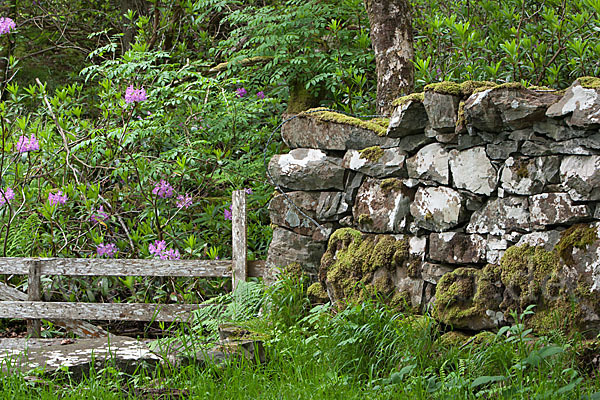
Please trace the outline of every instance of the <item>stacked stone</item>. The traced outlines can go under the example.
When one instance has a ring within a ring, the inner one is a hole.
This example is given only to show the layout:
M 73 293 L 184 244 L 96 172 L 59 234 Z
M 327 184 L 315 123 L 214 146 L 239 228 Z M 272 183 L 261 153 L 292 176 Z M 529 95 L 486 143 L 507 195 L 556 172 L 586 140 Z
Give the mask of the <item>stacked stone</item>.
M 485 83 L 467 82 L 462 85 L 447 83 L 428 86 L 424 93 L 400 98 L 386 129 L 381 129 L 381 122 L 360 121 L 326 112 L 306 113 L 282 126 L 282 138 L 292 151 L 272 158 L 268 168 L 276 182 L 296 205 L 326 229 L 319 229 L 279 195 L 270 204 L 271 219 L 276 226 L 267 261 L 273 269 L 297 261 L 309 272 L 317 272 L 330 235 L 341 226 L 352 227 L 366 235 L 392 235 L 395 240 L 408 240 L 411 258 L 420 260 L 420 273 L 407 274 L 397 270 L 389 275 L 394 287 L 407 289 L 413 306 L 422 309 L 432 301 L 436 285 L 442 276 L 461 267 L 480 269 L 489 264 L 498 265 L 507 249 L 514 245 L 542 246 L 549 250 L 559 242 L 562 232 L 575 224 L 600 220 L 600 79 L 582 77 L 564 92 L 528 89 L 516 84 L 496 85 Z M 467 328 L 489 328 L 501 323 L 504 318 L 494 308 L 474 322 L 465 323 Z M 578 269 L 587 272 L 595 289 L 600 290 L 600 264 L 595 258 Z M 330 294 L 334 291 L 322 272 L 320 281 Z M 411 261 L 397 268 L 415 264 Z

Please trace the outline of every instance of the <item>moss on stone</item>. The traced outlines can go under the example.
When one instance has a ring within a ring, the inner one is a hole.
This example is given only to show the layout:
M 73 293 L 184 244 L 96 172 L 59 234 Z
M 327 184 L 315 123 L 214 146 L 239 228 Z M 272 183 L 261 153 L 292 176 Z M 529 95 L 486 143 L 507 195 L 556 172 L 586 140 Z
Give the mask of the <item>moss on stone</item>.
M 582 77 L 578 78 L 579 84 L 583 87 L 589 89 L 600 89 L 600 78 L 588 76 L 584 76 L 586 77 Z
M 409 263 L 407 267 L 407 275 L 413 279 L 417 279 L 421 278 L 422 274 L 422 263 L 419 259 L 415 259 Z
M 518 168 L 516 171 L 516 173 L 517 177 L 521 178 L 521 179 L 529 177 L 528 162 L 524 161 L 520 163 Z
M 412 304 L 409 293 L 405 291 L 395 291 L 392 296 L 392 298 L 388 301 L 388 305 L 395 310 L 400 311 L 410 311 L 412 308 Z
M 460 101 L 458 109 L 457 118 L 456 125 L 455 123 L 456 128 L 460 127 L 466 124 L 465 113 L 464 109 L 465 107 L 465 103 L 464 101 Z
M 373 123 L 373 120 L 369 121 L 363 120 L 343 114 L 334 112 L 321 108 L 314 108 L 301 113 L 300 115 L 317 119 L 321 121 L 339 123 L 359 127 L 363 129 L 369 130 L 375 133 L 379 136 L 385 136 L 387 132 L 387 124 L 383 125 L 382 119 L 379 119 Z
M 387 132 L 388 125 L 389 127 L 390 120 L 389 118 L 381 117 L 377 117 L 370 120 L 368 121 L 371 123 L 376 124 L 386 129 Z
M 373 221 L 370 215 L 368 214 L 360 214 L 357 220 L 358 224 L 361 225 L 372 225 L 373 223 Z
M 435 342 L 436 346 L 438 346 L 446 349 L 456 347 L 460 347 L 466 343 L 471 339 L 471 336 L 461 332 L 455 331 L 449 331 L 440 336 Z
M 384 153 L 384 151 L 381 147 L 377 146 L 372 146 L 374 147 L 369 147 L 359 151 L 360 155 L 360 158 L 368 160 L 372 162 L 376 162 L 383 157 Z
M 469 80 L 461 83 L 461 94 L 464 98 L 471 96 L 474 92 L 479 91 L 490 89 L 498 86 L 496 83 L 488 81 L 475 81 Z
M 326 291 L 320 282 L 316 282 L 308 287 L 307 291 L 307 295 L 311 300 L 311 302 L 315 303 L 320 302 L 318 303 L 323 303 L 329 300 L 328 296 Z
M 388 192 L 396 190 L 400 190 L 402 187 L 402 182 L 400 179 L 396 178 L 387 178 L 389 179 L 384 179 L 380 184 L 380 188 L 384 191 Z
M 404 105 L 410 102 L 421 102 L 421 104 L 424 100 L 424 92 L 421 92 L 417 93 L 413 93 L 396 99 L 392 102 L 392 106 L 396 107 Z
M 569 300 L 568 296 L 565 292 L 561 298 L 549 305 L 547 305 L 538 310 L 526 320 L 526 325 L 540 335 L 547 335 L 553 332 L 559 331 L 566 335 L 572 334 L 574 329 L 579 329 L 583 311 L 574 301 Z
M 367 297 L 378 295 L 388 299 L 392 297 L 395 289 L 392 278 L 392 274 L 395 269 L 406 265 L 409 255 L 409 248 L 408 239 L 396 240 L 392 235 L 363 235 L 351 228 L 342 228 L 334 233 L 330 239 L 327 250 L 322 258 L 319 278 L 322 285 L 326 284 L 333 299 L 344 299 L 348 301 L 359 301 Z
M 457 96 L 462 96 L 461 88 L 461 84 L 455 82 L 447 81 L 442 82 L 430 84 L 425 86 L 424 91 L 431 91 L 436 93 Z
M 595 228 L 585 224 L 579 224 L 572 226 L 561 233 L 561 237 L 555 248 L 560 258 L 568 264 L 572 264 L 573 260 L 572 253 L 574 248 L 584 249 L 598 240 L 597 232 Z

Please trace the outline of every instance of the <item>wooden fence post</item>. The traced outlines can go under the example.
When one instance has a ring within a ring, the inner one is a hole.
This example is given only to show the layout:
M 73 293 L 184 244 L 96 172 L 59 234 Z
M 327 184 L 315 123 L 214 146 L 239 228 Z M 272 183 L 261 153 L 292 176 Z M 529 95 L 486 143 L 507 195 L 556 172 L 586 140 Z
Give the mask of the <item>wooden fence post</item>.
M 41 268 L 40 261 L 33 260 L 29 262 L 28 287 L 28 301 L 41 301 L 41 274 L 40 276 Z M 41 338 L 41 320 L 37 319 L 29 319 L 27 322 L 27 331 L 29 336 L 33 338 Z
M 240 281 L 245 281 L 247 277 L 247 238 L 246 205 L 245 190 L 238 190 L 233 192 L 232 197 L 232 286 L 234 291 Z

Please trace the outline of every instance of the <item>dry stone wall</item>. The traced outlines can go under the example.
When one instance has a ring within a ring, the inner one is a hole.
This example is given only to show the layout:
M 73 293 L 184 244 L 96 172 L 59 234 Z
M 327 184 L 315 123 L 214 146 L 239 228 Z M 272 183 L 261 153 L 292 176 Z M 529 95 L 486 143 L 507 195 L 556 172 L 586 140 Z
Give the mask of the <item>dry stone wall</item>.
M 525 88 L 517 84 L 496 85 L 486 82 L 444 83 L 428 86 L 424 93 L 398 99 L 391 120 L 363 121 L 323 110 L 302 114 L 282 126 L 282 138 L 292 151 L 272 157 L 268 168 L 276 184 L 290 197 L 276 196 L 270 204 L 271 221 L 275 226 L 267 262 L 274 269 L 296 262 L 319 279 L 310 293 L 337 301 L 341 298 L 359 298 L 376 293 L 387 297 L 394 305 L 423 311 L 428 307 L 441 322 L 463 329 L 492 329 L 512 321 L 510 315 L 534 303 L 538 310 L 529 322 L 540 331 L 559 325 L 597 333 L 600 327 L 600 234 L 600 79 L 582 77 L 564 92 Z M 289 200 L 323 226 L 322 230 L 290 204 Z

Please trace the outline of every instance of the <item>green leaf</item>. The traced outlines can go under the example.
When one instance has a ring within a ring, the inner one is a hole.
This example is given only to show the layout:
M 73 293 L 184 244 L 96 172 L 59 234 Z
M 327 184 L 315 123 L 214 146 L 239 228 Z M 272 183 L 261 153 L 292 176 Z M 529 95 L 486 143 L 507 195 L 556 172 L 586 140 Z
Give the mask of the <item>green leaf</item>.
M 482 376 L 477 378 L 472 382 L 470 386 L 471 388 L 475 388 L 482 385 L 498 382 L 506 380 L 506 376 Z

